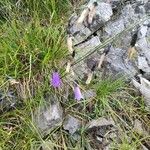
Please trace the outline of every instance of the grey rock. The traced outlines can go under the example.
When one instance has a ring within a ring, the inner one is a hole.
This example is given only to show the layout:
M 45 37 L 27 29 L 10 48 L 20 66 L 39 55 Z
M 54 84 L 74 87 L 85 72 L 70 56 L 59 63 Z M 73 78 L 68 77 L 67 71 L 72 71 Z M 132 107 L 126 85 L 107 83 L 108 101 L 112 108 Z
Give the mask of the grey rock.
M 147 2 L 145 5 L 145 9 L 147 13 L 150 13 L 150 2 Z
M 96 30 L 101 27 L 104 26 L 105 23 L 110 20 L 112 15 L 113 15 L 112 8 L 110 3 L 105 3 L 105 0 L 103 1 L 97 1 L 98 5 L 96 8 L 96 12 L 93 22 L 89 27 L 92 31 Z M 88 4 L 88 5 L 94 2 L 94 0 L 90 0 Z
M 142 23 L 144 24 L 142 25 L 150 27 L 150 19 L 148 19 Z
M 68 29 L 69 31 L 68 32 L 72 34 L 74 37 L 74 45 L 77 44 L 82 41 L 88 36 L 92 33 L 91 32 L 88 28 L 83 25 L 77 26 L 76 22 L 73 26 Z
M 141 76 L 140 77 L 140 83 L 134 79 L 132 79 L 132 82 L 135 87 L 139 90 L 144 97 L 146 106 L 149 107 L 150 107 L 150 81 L 149 81 Z
M 113 36 L 121 32 L 125 29 L 124 24 L 124 20 L 122 19 L 120 19 L 113 22 L 110 22 L 106 25 L 105 30 L 107 32 L 108 36 Z
M 104 49 L 100 49 L 89 56 L 85 58 L 96 46 L 101 45 L 110 38 L 114 37 L 117 33 L 119 35 L 112 43 L 108 43 L 112 45 L 110 50 L 108 54 L 107 54 L 103 63 L 103 67 L 99 71 L 98 69 L 93 73 L 99 78 L 107 77 L 108 76 L 112 76 L 120 74 L 120 75 L 124 75 L 130 79 L 137 74 L 140 70 L 144 70 L 145 77 L 149 76 L 150 58 L 150 18 L 144 21 L 130 30 L 128 28 L 132 25 L 136 23 L 141 21 L 148 13 L 149 1 L 137 0 L 127 1 L 115 0 L 111 0 L 110 3 L 106 0 L 97 1 L 98 5 L 96 9 L 96 15 L 94 19 L 93 24 L 90 26 L 81 25 L 81 29 L 75 29 L 80 31 L 74 36 L 76 43 L 82 40 L 86 37 L 86 40 L 81 43 L 77 46 L 74 47 L 76 51 L 75 61 L 81 60 L 82 61 L 72 67 L 75 73 L 75 79 L 84 79 L 90 70 L 92 66 L 98 62 L 102 53 Z M 138 38 L 136 42 L 135 48 L 137 52 L 137 56 L 133 60 L 129 60 L 128 56 L 128 50 L 130 46 L 133 33 L 138 32 Z M 115 3 L 115 8 L 119 11 L 113 14 L 112 10 Z M 74 17 L 74 21 L 71 22 L 72 25 L 74 25 L 76 20 Z M 92 3 L 96 0 L 90 0 L 89 3 Z M 75 33 L 72 29 L 70 33 Z M 82 34 L 80 30 L 83 30 L 84 34 Z M 88 32 L 85 28 L 87 28 Z M 90 34 L 95 33 L 92 35 Z
M 10 92 L 5 93 L 5 94 L 2 92 L 0 92 L 0 112 L 3 112 L 8 111 L 16 106 L 17 102 L 17 98 L 14 93 L 9 91 Z
M 139 53 L 144 54 L 149 64 L 150 64 L 150 43 L 147 38 L 142 38 L 138 40 L 137 43 L 136 47 L 139 52 Z
M 85 42 L 82 44 L 76 47 L 77 51 L 76 58 L 75 56 L 75 61 L 80 58 L 82 57 L 87 53 L 88 53 L 97 46 L 101 44 L 100 40 L 98 36 L 95 36 L 93 37 L 86 42 Z
M 132 24 L 134 23 L 138 16 L 135 14 L 135 10 L 133 8 L 131 4 L 126 5 L 124 8 L 123 8 L 121 12 L 122 12 L 121 16 L 124 21 L 125 28 L 126 27 L 127 27 Z
M 81 121 L 78 119 L 70 115 L 68 115 L 65 120 L 63 124 L 64 131 L 65 130 L 69 131 L 70 134 L 74 134 L 78 129 L 79 131 L 79 129 L 81 126 Z
M 111 0 L 111 2 L 121 2 L 121 0 Z
M 97 59 L 94 57 L 90 57 L 92 58 L 88 58 L 87 61 L 87 67 L 91 70 L 93 67 L 94 66 L 97 64 Z
M 149 38 L 150 41 L 150 28 L 149 26 L 146 37 Z
M 145 10 L 144 6 L 142 5 L 139 6 L 138 4 L 135 9 L 135 14 L 140 14 L 142 17 L 143 13 L 144 15 L 146 11 Z
M 111 46 L 110 50 L 107 54 L 103 62 L 103 67 L 99 70 L 98 69 L 94 71 L 94 75 L 96 74 L 98 78 L 104 78 L 108 76 L 114 77 L 119 74 L 125 76 L 131 80 L 138 73 L 143 71 L 147 81 L 140 79 L 142 81 L 141 83 L 134 81 L 135 86 L 141 93 L 144 97 L 146 105 L 149 106 L 149 101 L 150 97 L 149 95 L 150 91 L 149 86 L 145 84 L 148 83 L 149 85 L 148 77 L 150 74 L 150 18 L 145 21 L 141 22 L 147 14 L 148 17 L 150 9 L 149 8 L 150 4 L 148 0 L 133 0 L 129 1 L 125 0 L 111 0 L 109 4 L 106 0 L 97 0 L 98 6 L 96 9 L 96 15 L 93 22 L 90 26 L 86 26 L 91 32 L 87 32 L 83 29 L 84 33 L 83 37 L 91 36 L 77 46 L 74 47 L 76 51 L 75 61 L 79 60 L 80 58 L 84 58 L 80 63 L 73 66 L 74 72 L 76 72 L 76 79 L 84 79 L 86 73 L 88 73 L 91 68 L 99 59 L 104 49 L 100 49 L 89 56 L 85 58 L 86 54 L 88 54 L 93 50 L 95 46 L 101 45 L 107 41 Z M 94 144 L 98 141 L 97 143 L 103 143 L 104 139 L 102 137 L 112 129 L 116 129 L 114 122 L 108 119 L 104 118 L 99 119 L 90 121 L 86 126 L 88 134 L 93 137 Z M 132 35 L 138 31 L 138 38 L 135 45 L 135 49 L 137 53 L 135 58 L 131 59 L 128 58 L 128 49 L 130 48 L 131 44 Z M 84 97 L 88 97 L 85 99 L 93 98 L 92 93 L 85 91 Z M 114 133 L 109 135 L 109 138 L 114 139 L 117 135 L 115 131 Z M 74 36 L 78 40 L 81 36 L 80 32 Z M 119 34 L 112 43 L 111 41 L 112 37 Z M 91 4 L 94 0 L 90 0 Z M 133 29 L 129 29 L 132 25 Z M 133 26 L 138 23 L 139 25 Z M 95 33 L 92 36 L 91 33 Z
M 94 139 L 94 144 L 98 144 L 99 146 L 97 147 L 102 147 L 106 148 L 112 141 L 109 139 L 113 139 L 113 142 L 117 137 L 117 128 L 113 120 L 112 119 L 108 119 L 101 117 L 101 118 L 94 120 L 91 121 L 86 125 L 87 131 L 92 138 L 93 141 Z
M 41 133 L 42 135 L 46 135 L 49 134 L 50 131 L 56 127 L 60 126 L 62 124 L 63 118 L 63 112 L 62 108 L 59 103 L 59 102 L 55 101 L 57 102 L 45 102 L 45 104 L 36 109 L 35 113 L 34 111 L 33 121 Z
M 148 65 L 148 61 L 147 63 L 146 57 L 142 56 L 138 56 L 138 68 L 145 72 L 150 73 L 150 66 Z
M 136 68 L 135 70 L 133 63 L 132 65 L 132 62 L 126 61 L 124 58 L 126 52 L 125 51 L 125 50 L 117 48 L 115 48 L 111 47 L 111 48 L 107 56 L 106 55 L 106 60 L 108 64 L 107 64 L 105 73 L 106 71 L 107 73 L 107 69 L 109 72 L 113 72 L 111 73 L 115 75 L 119 74 L 126 75 L 130 77 L 133 77 L 137 72 Z
M 141 4 L 147 3 L 149 1 L 147 0 L 137 0 L 135 1 Z
M 79 62 L 79 63 L 74 66 L 73 65 L 73 70 L 75 74 L 74 77 L 74 79 L 80 79 L 80 80 L 84 79 L 84 78 L 88 71 L 88 69 L 85 63 L 81 62 Z
M 73 13 L 69 19 L 68 26 L 70 30 L 70 27 L 72 27 L 76 21 L 77 21 L 78 17 L 76 13 Z M 73 30 L 72 32 L 74 33 Z M 78 29 L 77 28 L 77 30 L 78 30 Z M 71 32 L 72 31 L 70 31 L 70 32 Z
M 73 140 L 74 139 L 76 141 L 82 140 L 81 139 L 81 138 L 80 134 L 76 133 L 75 133 L 71 136 Z
M 98 22 L 102 22 L 100 21 L 104 22 L 108 22 L 106 21 L 110 20 L 111 16 L 113 15 L 112 8 L 110 3 L 106 3 L 109 1 L 105 0 L 100 0 L 102 1 L 98 0 L 100 1 L 94 0 L 90 0 L 88 4 L 89 5 L 96 1 L 98 4 L 97 8 L 96 9 L 96 15 L 99 19 Z
M 139 32 L 138 31 L 138 36 L 139 40 L 140 38 L 144 38 L 146 36 L 148 29 L 148 27 L 146 26 L 141 26 Z
M 93 37 L 86 42 L 81 45 L 77 46 L 76 48 L 77 50 L 75 58 L 75 61 L 77 61 L 84 57 L 85 54 L 89 53 L 92 49 L 101 44 L 100 40 L 98 36 L 95 36 Z M 85 75 L 86 74 L 87 74 L 89 69 L 87 65 L 87 60 L 85 63 L 81 62 L 80 62 L 74 66 L 73 65 L 73 70 L 75 73 L 75 79 L 79 79 L 77 78 L 83 79 Z M 97 53 L 97 57 L 99 56 Z M 91 55 L 90 57 L 92 57 Z
M 76 22 L 78 18 L 78 17 L 76 13 L 75 12 L 69 20 L 67 31 L 67 33 L 73 35 L 74 37 L 74 45 L 79 43 L 80 42 L 84 40 L 82 39 L 84 39 L 91 34 L 90 28 L 89 30 L 85 25 L 81 24 L 79 25 L 78 26 Z
M 104 146 L 104 150 L 110 150 L 111 148 L 110 144 L 105 147 Z
M 110 19 L 113 14 L 111 5 L 107 3 L 104 3 L 98 2 L 98 7 L 97 8 L 96 15 L 97 15 L 99 19 L 98 22 L 102 22 L 100 21 L 104 22 L 107 22 L 109 19 L 110 21 Z
M 115 124 L 113 120 L 111 119 L 107 119 L 102 117 L 100 118 L 99 119 L 90 121 L 86 126 L 89 130 L 90 129 L 94 127 L 97 127 L 108 126 L 112 125 L 115 126 Z

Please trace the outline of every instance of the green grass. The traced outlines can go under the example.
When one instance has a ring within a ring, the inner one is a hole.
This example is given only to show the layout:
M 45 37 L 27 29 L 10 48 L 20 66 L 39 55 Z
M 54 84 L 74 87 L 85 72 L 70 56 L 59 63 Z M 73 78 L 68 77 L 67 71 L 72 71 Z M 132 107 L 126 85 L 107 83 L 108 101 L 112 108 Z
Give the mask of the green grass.
M 1 54 L 0 65 L 0 74 L 8 75 L 16 77 L 19 77 L 29 75 L 29 73 L 35 75 L 38 71 L 44 69 L 46 66 L 53 67 L 49 65 L 62 58 L 66 55 L 66 48 L 64 44 L 65 34 L 64 30 L 65 32 L 64 26 L 63 28 L 61 24 L 56 25 L 52 24 L 48 26 L 44 26 L 40 25 L 40 20 L 37 19 L 36 21 L 31 21 L 26 23 L 19 20 L 12 20 L 9 22 L 7 22 L 0 27 L 2 27 L 0 31 L 1 36 L 0 38 L 1 42 L 0 49 Z M 29 71 L 32 69 L 32 72 Z
M 18 97 L 18 105 L 16 109 L 0 114 L 0 150 L 40 150 L 41 145 L 47 142 L 47 147 L 50 149 L 78 150 L 91 149 L 90 140 L 86 133 L 84 126 L 80 129 L 79 133 L 81 136 L 79 140 L 75 140 L 68 132 L 64 131 L 61 126 L 50 133 L 47 137 L 43 139 L 32 121 L 33 114 L 36 108 L 44 103 L 44 97 L 45 92 L 54 93 L 54 91 L 50 88 L 49 81 L 50 75 L 54 67 L 56 67 L 62 71 L 64 68 L 65 57 L 67 56 L 67 51 L 65 39 L 66 35 L 65 29 L 67 20 L 73 8 L 69 0 L 1 0 L 0 3 L 0 54 L 0 92 L 7 94 L 8 91 L 13 90 Z M 97 97 L 91 100 L 86 100 L 79 103 L 71 99 L 65 103 L 61 101 L 66 112 L 74 115 L 82 120 L 83 124 L 92 119 L 96 119 L 100 117 L 112 117 L 116 123 L 121 133 L 120 138 L 121 143 L 114 142 L 112 149 L 125 150 L 131 150 L 139 148 L 143 140 L 150 138 L 149 136 L 144 139 L 144 137 L 133 131 L 133 125 L 132 123 L 135 117 L 141 120 L 145 127 L 145 128 L 149 128 L 149 112 L 146 110 L 141 97 L 135 94 L 135 91 L 126 84 L 122 78 L 117 80 L 108 79 L 103 81 L 99 81 L 95 84 L 90 86 L 97 91 Z M 8 76 L 16 79 L 20 82 L 20 86 L 11 86 L 7 78 Z M 63 90 L 59 93 L 56 93 L 60 99 L 63 98 Z M 129 136 L 133 140 L 127 141 Z M 91 106 L 91 112 L 89 109 Z M 79 108 L 76 107 L 78 104 Z
M 67 53 L 65 42 L 65 21 L 67 17 L 63 18 L 62 14 L 68 12 L 70 7 L 70 2 L 66 0 L 48 0 L 42 1 L 38 0 L 34 1 L 29 0 L 15 1 L 5 0 L 0 2 L 0 10 L 1 14 L 0 19 L 0 54 L 1 52 L 0 61 L 0 74 L 1 92 L 7 93 L 12 88 L 18 96 L 18 102 L 22 104 L 18 109 L 2 114 L 0 118 L 0 148 L 4 150 L 11 150 L 9 149 L 19 150 L 40 149 L 41 144 L 44 142 L 32 122 L 32 117 L 34 109 L 43 101 L 43 95 L 45 91 L 50 91 L 49 82 L 50 74 L 54 66 L 58 68 L 62 67 L 60 64 L 62 59 L 64 59 Z M 6 76 L 8 76 L 15 78 L 21 83 L 21 87 L 10 86 Z M 34 88 L 36 97 L 33 98 L 31 90 L 31 86 Z

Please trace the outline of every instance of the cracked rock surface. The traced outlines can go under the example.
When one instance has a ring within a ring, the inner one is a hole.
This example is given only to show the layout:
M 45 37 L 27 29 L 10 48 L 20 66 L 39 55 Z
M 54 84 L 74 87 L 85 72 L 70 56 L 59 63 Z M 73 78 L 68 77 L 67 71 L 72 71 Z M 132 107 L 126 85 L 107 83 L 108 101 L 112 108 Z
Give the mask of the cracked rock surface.
M 86 18 L 81 25 L 77 25 L 77 20 L 84 9 L 90 4 L 91 4 L 97 0 L 89 0 L 85 5 L 71 16 L 69 22 L 67 29 L 67 33 L 74 38 L 73 42 L 76 53 L 75 58 L 74 58 L 77 63 L 73 65 L 73 70 L 75 73 L 74 79 L 85 79 L 86 75 L 90 72 L 91 68 L 88 66 L 93 66 L 93 62 L 97 64 L 104 50 L 107 48 L 108 44 L 110 45 L 109 51 L 105 58 L 101 69 L 95 69 L 94 72 L 102 75 L 101 77 L 114 76 L 120 74 L 125 76 L 130 79 L 132 77 L 133 77 L 141 72 L 146 75 L 150 77 L 150 10 L 149 12 L 150 2 L 147 0 L 109 0 L 101 0 L 97 1 L 98 6 L 96 8 L 96 12 L 94 16 L 92 24 L 88 24 Z M 131 59 L 128 58 L 128 50 L 131 46 L 131 41 L 134 34 L 137 34 L 137 38 L 134 47 L 136 52 L 135 56 Z M 94 51 L 93 51 L 95 47 L 98 48 Z M 93 53 L 89 55 L 92 51 Z

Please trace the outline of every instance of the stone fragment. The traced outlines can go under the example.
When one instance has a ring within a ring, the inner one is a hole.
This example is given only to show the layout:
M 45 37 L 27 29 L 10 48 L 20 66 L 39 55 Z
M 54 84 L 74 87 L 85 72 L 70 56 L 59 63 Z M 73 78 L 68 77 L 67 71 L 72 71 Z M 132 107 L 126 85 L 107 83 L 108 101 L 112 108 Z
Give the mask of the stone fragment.
M 95 36 L 93 37 L 87 41 L 76 47 L 77 51 L 77 53 L 75 59 L 76 60 L 82 57 L 87 53 L 88 53 L 97 46 L 101 44 L 100 40 L 98 36 Z
M 145 9 L 143 5 L 137 5 L 135 9 L 135 14 L 139 14 L 141 17 L 144 13 L 145 15 Z
M 45 102 L 45 104 L 36 109 L 35 113 L 34 111 L 33 122 L 34 122 L 36 126 L 39 130 L 42 135 L 46 135 L 50 133 L 50 131 L 56 127 L 60 126 L 62 124 L 63 118 L 63 112 L 62 108 L 59 103 L 60 102 L 54 101 L 56 102 Z
M 114 36 L 119 33 L 120 33 L 125 29 L 124 24 L 124 23 L 123 19 L 120 19 L 113 22 L 110 22 L 106 25 L 105 30 L 109 36 Z
M 122 12 L 121 16 L 124 21 L 125 28 L 126 27 L 127 27 L 136 22 L 134 21 L 138 19 L 137 17 L 138 17 L 135 13 L 135 11 L 132 6 L 133 5 L 129 4 L 125 6 L 124 7 L 121 12 Z
M 143 4 L 148 2 L 148 0 L 136 0 L 137 3 Z
M 97 127 L 108 126 L 112 125 L 110 126 L 115 126 L 115 124 L 113 120 L 111 119 L 108 120 L 108 119 L 102 117 L 96 120 L 93 120 L 91 121 L 86 125 L 88 129 L 90 129 L 94 127 L 94 128 Z
M 125 50 L 117 48 L 115 48 L 111 47 L 111 48 L 107 56 L 106 55 L 106 60 L 108 64 L 105 69 L 107 71 L 104 71 L 109 73 L 110 72 L 115 75 L 117 74 L 121 74 L 126 76 L 133 77 L 137 72 L 137 71 L 134 67 L 134 65 L 130 62 L 126 62 L 126 60 L 124 58 L 126 52 L 125 51 Z
M 140 91 L 144 98 L 146 106 L 149 107 L 150 107 L 150 81 L 149 81 L 146 79 L 140 76 L 139 79 L 140 77 L 140 83 L 134 79 L 132 79 L 132 82 L 135 87 Z
M 146 13 L 150 13 L 150 1 L 148 1 L 145 5 L 145 7 Z
M 138 56 L 138 68 L 143 71 L 149 73 L 150 73 L 150 66 L 149 66 L 147 61 L 146 58 L 147 57 L 142 56 Z
M 98 36 L 95 36 L 93 37 L 86 42 L 76 47 L 77 52 L 76 50 L 75 62 L 76 61 L 77 61 L 83 58 L 85 54 L 87 54 L 91 52 L 91 50 L 92 50 L 97 46 L 101 44 L 100 40 Z M 80 79 L 83 79 L 86 73 L 88 72 L 87 62 L 87 60 L 85 64 L 82 60 L 81 62 L 77 63 L 74 67 L 73 65 L 73 70 L 75 73 L 75 78 L 76 80 L 79 76 Z M 98 54 L 97 55 L 98 57 Z
M 107 22 L 109 19 L 110 21 L 110 19 L 113 14 L 111 5 L 108 3 L 98 2 L 98 5 L 96 9 L 98 9 L 96 11 L 96 15 L 97 15 L 99 19 L 98 22 L 102 22 L 100 21 Z
M 78 129 L 79 131 L 79 129 L 81 126 L 81 121 L 78 119 L 70 115 L 67 115 L 67 116 L 63 124 L 64 131 L 65 130 L 69 131 L 70 134 L 74 134 Z
M 137 42 L 136 47 L 139 53 L 140 54 L 144 54 L 144 55 L 146 58 L 149 64 L 150 64 L 150 43 L 147 38 L 144 37 L 144 38 L 139 39 Z
M 12 91 L 11 93 L 10 91 L 4 94 L 4 93 L 0 91 L 0 111 L 1 113 L 7 111 L 12 110 L 10 109 L 14 108 L 17 103 L 17 98 Z
M 113 120 L 111 119 L 107 119 L 102 117 L 100 118 L 99 118 L 95 120 L 91 120 L 86 126 L 87 132 L 91 139 L 92 139 L 94 146 L 99 147 L 106 148 L 107 150 L 108 145 L 112 143 L 112 139 L 115 140 L 116 140 L 118 132 L 117 134 L 117 128 Z
M 146 36 L 148 29 L 148 27 L 146 26 L 141 26 L 139 32 L 138 31 L 138 36 L 139 40 L 140 38 L 144 38 Z

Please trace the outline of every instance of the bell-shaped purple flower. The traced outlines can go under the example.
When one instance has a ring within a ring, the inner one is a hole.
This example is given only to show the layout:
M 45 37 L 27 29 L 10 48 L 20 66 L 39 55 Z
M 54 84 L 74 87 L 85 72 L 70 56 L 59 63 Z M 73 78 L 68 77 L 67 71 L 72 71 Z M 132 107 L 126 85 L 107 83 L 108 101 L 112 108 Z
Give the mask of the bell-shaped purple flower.
M 59 88 L 60 87 L 62 82 L 59 74 L 57 71 L 54 71 L 52 74 L 51 81 L 51 85 L 55 88 Z
M 76 85 L 74 89 L 74 95 L 76 100 L 80 100 L 83 99 L 83 96 L 78 85 Z

